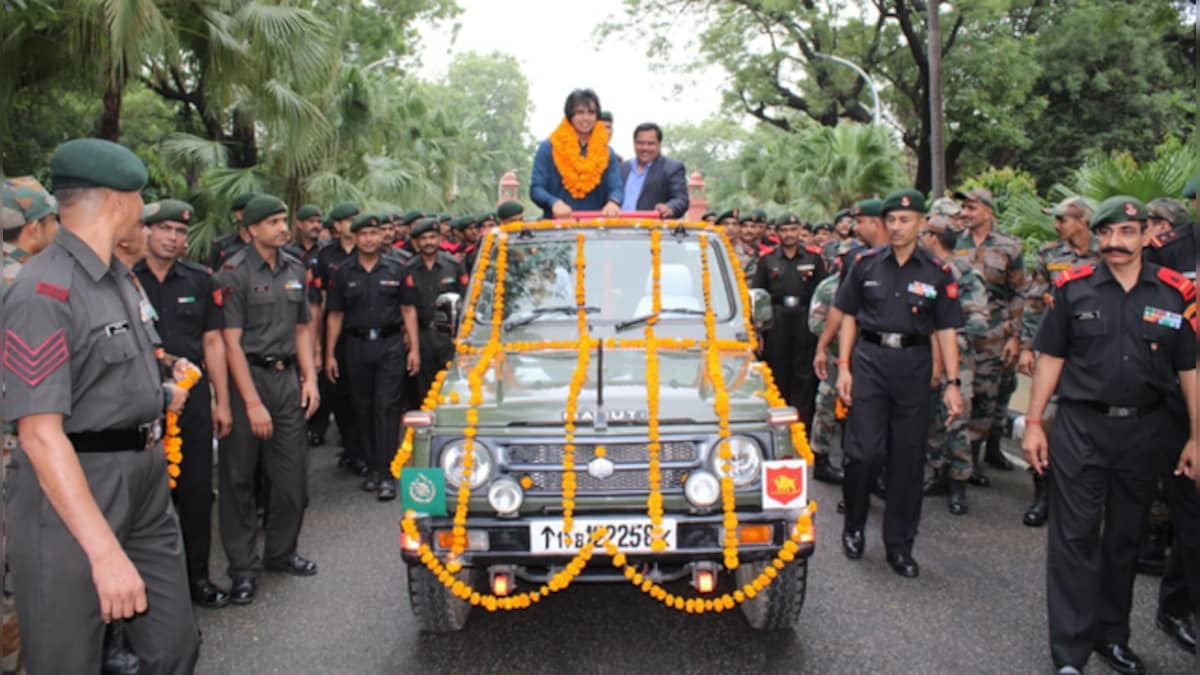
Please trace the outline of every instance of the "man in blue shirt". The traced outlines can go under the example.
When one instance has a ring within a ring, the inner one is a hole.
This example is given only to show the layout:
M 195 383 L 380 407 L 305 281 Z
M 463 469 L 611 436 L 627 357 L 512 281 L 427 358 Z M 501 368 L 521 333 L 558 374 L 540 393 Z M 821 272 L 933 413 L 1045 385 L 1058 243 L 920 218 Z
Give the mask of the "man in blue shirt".
M 609 136 L 606 126 L 597 123 L 600 106 L 597 95 L 589 89 L 571 91 L 564 106 L 564 119 L 550 137 L 539 144 L 533 163 L 530 194 L 533 201 L 541 207 L 545 218 L 568 218 L 574 210 L 601 211 L 605 217 L 614 217 L 619 214 L 623 196 L 619 159 L 608 145 Z
M 662 218 L 678 218 L 683 216 L 689 205 L 685 169 L 683 163 L 661 155 L 662 132 L 658 125 L 649 122 L 638 125 L 634 133 L 635 159 L 622 163 L 621 173 L 624 184 L 624 199 L 620 209 L 624 212 L 639 211 L 657 211 Z

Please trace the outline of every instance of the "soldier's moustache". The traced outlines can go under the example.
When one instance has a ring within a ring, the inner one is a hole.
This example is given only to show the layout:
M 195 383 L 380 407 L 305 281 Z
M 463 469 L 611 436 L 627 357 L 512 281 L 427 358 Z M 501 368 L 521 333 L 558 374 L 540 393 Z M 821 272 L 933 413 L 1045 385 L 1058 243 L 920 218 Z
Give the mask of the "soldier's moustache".
M 1129 250 L 1123 247 L 1111 246 L 1107 247 L 1101 247 L 1101 254 L 1122 253 L 1128 255 L 1132 255 L 1132 251 Z

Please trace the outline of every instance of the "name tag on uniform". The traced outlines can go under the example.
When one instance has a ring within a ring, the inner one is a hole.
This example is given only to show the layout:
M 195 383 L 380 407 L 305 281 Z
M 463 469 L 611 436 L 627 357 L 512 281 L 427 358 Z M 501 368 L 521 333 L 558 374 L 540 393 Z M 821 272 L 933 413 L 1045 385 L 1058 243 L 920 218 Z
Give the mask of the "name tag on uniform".
M 934 286 L 917 281 L 915 281 L 908 284 L 907 291 L 916 295 L 931 299 L 935 299 L 938 295 L 938 291 Z
M 864 281 L 863 286 L 866 287 L 875 287 L 880 286 L 880 282 L 877 280 L 871 280 L 869 279 Z
M 130 325 L 127 321 L 118 322 L 109 324 L 104 327 L 105 334 L 110 337 L 128 332 L 130 329 Z
M 177 299 L 178 304 L 190 304 L 196 301 L 194 296 L 182 296 Z
M 358 281 L 350 281 L 345 285 L 349 288 L 356 288 L 358 285 Z
M 398 287 L 400 284 L 399 280 L 386 279 L 382 279 L 380 282 L 380 286 L 385 287 Z
M 1062 271 L 1069 269 L 1073 266 L 1068 262 L 1058 262 L 1056 263 L 1049 263 L 1047 266 L 1047 270 L 1051 272 L 1055 272 Z
M 1091 311 L 1076 313 L 1073 318 L 1077 320 L 1096 320 L 1101 318 L 1101 313 L 1097 310 L 1095 311 Z
M 959 257 L 968 255 L 971 253 L 971 249 L 961 248 L 963 249 L 958 249 L 954 250 L 954 255 Z
M 796 266 L 796 270 L 802 272 L 811 272 L 815 269 L 815 265 L 811 264 L 801 264 Z
M 1145 306 L 1142 319 L 1146 322 L 1162 326 L 1167 326 L 1177 331 L 1181 328 L 1183 319 L 1182 315 L 1162 309 L 1149 306 Z
M 289 280 L 285 285 L 285 290 L 303 290 L 303 283 L 297 280 Z

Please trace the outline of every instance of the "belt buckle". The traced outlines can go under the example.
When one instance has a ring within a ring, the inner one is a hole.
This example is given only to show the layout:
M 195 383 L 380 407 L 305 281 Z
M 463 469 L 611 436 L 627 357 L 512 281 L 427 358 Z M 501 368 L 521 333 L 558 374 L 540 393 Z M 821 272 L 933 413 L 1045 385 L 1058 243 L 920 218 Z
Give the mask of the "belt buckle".
M 899 349 L 903 347 L 903 336 L 898 333 L 880 333 L 881 344 L 889 348 L 895 349 Z
M 277 359 L 271 363 L 271 367 L 275 370 L 281 372 L 286 369 L 286 365 L 285 361 L 281 359 Z
M 799 305 L 799 301 L 798 297 L 794 296 L 784 296 L 782 300 L 783 307 L 793 308 Z
M 382 330 L 378 328 L 370 328 L 367 332 L 367 339 L 374 341 L 380 339 Z
M 138 426 L 139 431 L 143 434 L 144 440 L 144 449 L 148 449 L 154 447 L 162 437 L 162 425 L 160 420 L 155 420 Z
M 1137 409 L 1132 407 L 1110 406 L 1108 412 L 1108 416 L 1119 418 L 1129 418 L 1135 416 Z

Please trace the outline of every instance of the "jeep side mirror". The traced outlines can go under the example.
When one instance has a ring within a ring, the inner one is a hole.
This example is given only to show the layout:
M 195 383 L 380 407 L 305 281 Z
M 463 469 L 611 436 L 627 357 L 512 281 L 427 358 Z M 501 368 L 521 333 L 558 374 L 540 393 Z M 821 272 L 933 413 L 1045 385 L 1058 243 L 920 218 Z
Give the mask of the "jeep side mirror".
M 435 325 L 446 330 L 452 338 L 456 337 L 461 308 L 462 296 L 457 293 L 450 292 L 438 295 L 435 301 Z
M 773 320 L 773 309 L 770 295 L 765 289 L 757 288 L 753 288 L 749 290 L 750 295 L 752 323 L 756 329 L 762 329 Z

